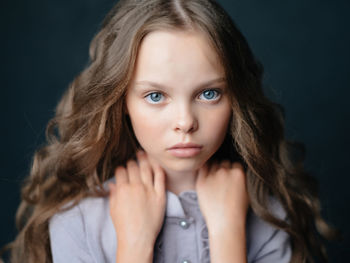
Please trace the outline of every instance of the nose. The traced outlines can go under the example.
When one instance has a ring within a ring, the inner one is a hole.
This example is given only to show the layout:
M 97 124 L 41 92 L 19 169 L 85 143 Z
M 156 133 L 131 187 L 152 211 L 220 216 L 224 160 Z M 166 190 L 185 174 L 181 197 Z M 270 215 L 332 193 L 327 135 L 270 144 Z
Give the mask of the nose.
M 175 122 L 175 128 L 174 126 L 175 131 L 180 132 L 187 133 L 191 133 L 197 130 L 198 128 L 198 121 L 190 106 L 184 105 L 176 109 L 177 113 L 176 116 L 177 116 Z

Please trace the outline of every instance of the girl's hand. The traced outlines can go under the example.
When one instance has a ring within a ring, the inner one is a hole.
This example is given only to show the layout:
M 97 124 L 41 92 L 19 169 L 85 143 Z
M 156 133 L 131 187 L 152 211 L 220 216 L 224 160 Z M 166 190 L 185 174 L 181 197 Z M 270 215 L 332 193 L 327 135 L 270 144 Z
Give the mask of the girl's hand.
M 158 164 L 150 162 L 145 152 L 138 151 L 137 155 L 139 166 L 135 160 L 128 160 L 126 169 L 122 166 L 118 166 L 115 172 L 116 184 L 110 183 L 110 213 L 117 235 L 118 244 L 122 243 L 122 245 L 132 248 L 143 246 L 149 246 L 153 247 L 162 225 L 165 214 L 166 201 L 165 180 L 165 174 L 163 169 Z
M 238 162 L 232 163 L 228 161 L 224 161 L 219 164 L 214 162 L 209 168 L 207 163 L 199 169 L 196 181 L 196 188 L 200 209 L 208 226 L 208 230 L 219 231 L 227 229 L 229 228 L 227 227 L 240 228 L 245 226 L 246 216 L 249 205 L 249 199 L 246 188 L 246 177 L 242 165 Z

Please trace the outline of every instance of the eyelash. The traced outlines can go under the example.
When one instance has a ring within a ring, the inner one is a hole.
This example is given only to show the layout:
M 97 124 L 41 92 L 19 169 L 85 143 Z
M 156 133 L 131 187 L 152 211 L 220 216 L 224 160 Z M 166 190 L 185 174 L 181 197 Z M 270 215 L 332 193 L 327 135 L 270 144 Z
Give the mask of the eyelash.
M 210 91 L 214 91 L 216 94 L 216 98 L 214 99 L 210 99 L 206 101 L 216 101 L 220 98 L 222 93 L 220 89 L 208 89 L 206 90 L 205 90 L 200 93 L 201 95 L 205 93 L 204 92 Z M 146 98 L 153 94 L 161 94 L 162 96 L 162 93 L 157 91 L 158 92 L 152 92 L 146 95 L 145 98 Z M 149 102 L 152 104 L 159 104 L 158 102 L 154 102 L 148 101 Z

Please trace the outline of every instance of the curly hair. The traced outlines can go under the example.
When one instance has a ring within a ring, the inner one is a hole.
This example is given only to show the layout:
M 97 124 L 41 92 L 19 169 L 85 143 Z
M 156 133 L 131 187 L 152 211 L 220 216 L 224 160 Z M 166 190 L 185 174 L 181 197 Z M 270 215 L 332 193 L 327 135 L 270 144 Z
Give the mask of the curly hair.
M 231 101 L 233 117 L 227 133 L 227 137 L 215 156 L 239 158 L 246 168 L 248 193 L 254 213 L 277 228 L 282 229 L 291 236 L 292 246 L 292 262 L 314 262 L 315 257 L 327 262 L 327 254 L 322 239 L 334 239 L 338 232 L 327 224 L 321 216 L 317 180 L 305 171 L 303 166 L 304 156 L 303 144 L 286 140 L 284 133 L 284 110 L 279 104 L 271 102 L 263 93 L 262 84 L 263 67 L 255 58 L 247 42 L 230 17 L 218 3 L 208 0 L 120 0 L 109 12 L 103 22 L 100 30 L 94 37 L 90 45 L 88 65 L 70 84 L 57 106 L 55 114 L 46 127 L 46 135 L 47 143 L 35 152 L 29 176 L 24 180 L 21 192 L 22 199 L 16 215 L 16 222 L 19 232 L 15 240 L 4 248 L 10 250 L 11 262 L 52 262 L 48 226 L 49 219 L 58 211 L 68 209 L 87 196 L 107 196 L 102 183 L 114 176 L 115 167 L 123 164 L 134 155 L 139 145 L 132 130 L 130 121 L 125 113 L 125 95 L 132 76 L 138 50 L 144 35 L 156 30 L 198 30 L 203 33 L 216 52 L 224 68 Z M 267 209 L 269 195 L 273 195 L 280 201 L 288 216 L 289 222 L 278 219 Z M 70 202 L 71 206 L 62 207 Z

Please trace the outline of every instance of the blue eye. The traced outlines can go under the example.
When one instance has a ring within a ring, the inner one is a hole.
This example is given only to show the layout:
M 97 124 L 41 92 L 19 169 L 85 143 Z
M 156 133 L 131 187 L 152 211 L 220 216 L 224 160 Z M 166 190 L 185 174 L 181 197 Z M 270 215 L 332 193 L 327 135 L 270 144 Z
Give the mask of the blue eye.
M 207 99 L 205 100 L 215 100 L 219 97 L 220 93 L 219 91 L 215 90 L 206 90 L 200 95 L 205 95 L 203 96 Z
M 161 99 L 162 94 L 158 92 L 153 92 L 151 93 L 144 97 L 146 98 L 148 97 L 152 100 L 150 101 L 148 102 L 154 103 L 154 102 L 156 103 L 160 101 Z

